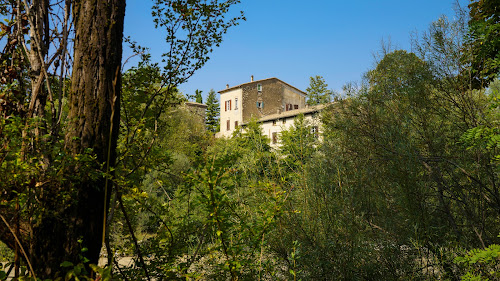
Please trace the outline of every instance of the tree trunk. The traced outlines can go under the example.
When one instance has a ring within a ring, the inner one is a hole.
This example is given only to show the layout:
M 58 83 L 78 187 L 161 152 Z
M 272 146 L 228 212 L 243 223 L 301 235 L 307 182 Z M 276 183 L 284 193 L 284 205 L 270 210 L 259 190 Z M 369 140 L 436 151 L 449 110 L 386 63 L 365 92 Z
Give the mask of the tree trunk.
M 31 247 L 31 261 L 39 278 L 53 277 L 56 272 L 61 271 L 60 263 L 64 261 L 79 263 L 82 255 L 89 259 L 91 263 L 97 263 L 102 243 L 103 225 L 109 193 L 110 185 L 100 171 L 106 171 L 108 167 L 114 167 L 119 124 L 120 78 L 120 69 L 122 52 L 123 23 L 125 11 L 125 0 L 81 0 L 74 2 L 73 11 L 75 26 L 74 59 L 71 90 L 69 97 L 68 125 L 65 140 L 65 146 L 67 153 L 76 159 L 85 154 L 95 155 L 95 160 L 83 162 L 79 160 L 71 163 L 62 182 L 46 185 L 40 198 L 46 205 L 47 212 L 33 228 Z M 65 202 L 50 198 L 61 198 L 61 194 L 67 197 Z M 87 252 L 81 252 L 82 248 L 88 248 Z

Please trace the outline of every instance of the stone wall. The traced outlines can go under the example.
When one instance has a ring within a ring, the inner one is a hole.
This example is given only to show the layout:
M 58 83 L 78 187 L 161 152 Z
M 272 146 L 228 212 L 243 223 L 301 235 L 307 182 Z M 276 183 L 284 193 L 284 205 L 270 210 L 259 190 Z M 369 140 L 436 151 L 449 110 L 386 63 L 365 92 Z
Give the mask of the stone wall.
M 271 79 L 267 80 L 263 80 L 254 82 L 243 86 L 243 106 L 242 104 L 243 112 L 243 122 L 248 122 L 252 117 L 260 118 L 264 116 L 277 113 L 279 110 L 283 110 L 283 94 L 285 86 L 276 79 Z M 263 108 L 257 108 L 257 102 L 263 102 Z M 262 85 L 262 91 L 260 92 L 257 90 L 258 84 Z
M 284 107 L 283 107 L 286 111 L 285 105 L 287 104 L 298 105 L 297 109 L 301 109 L 305 107 L 305 95 L 301 94 L 297 91 L 287 86 L 285 88 L 284 86 L 283 99 L 283 103 Z
M 184 106 L 182 107 L 192 113 L 195 117 L 196 116 L 199 122 L 204 124 L 205 122 L 206 113 L 207 105 L 194 102 L 185 102 Z

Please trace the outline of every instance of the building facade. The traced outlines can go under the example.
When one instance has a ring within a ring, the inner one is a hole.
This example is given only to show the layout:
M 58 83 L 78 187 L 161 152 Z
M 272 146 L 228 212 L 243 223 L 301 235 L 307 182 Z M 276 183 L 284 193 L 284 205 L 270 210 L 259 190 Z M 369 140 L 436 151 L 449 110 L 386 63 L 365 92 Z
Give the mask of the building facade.
M 227 85 L 226 89 L 219 91 L 220 97 L 220 131 L 219 136 L 230 137 L 238 127 L 245 124 L 255 117 L 259 121 L 263 118 L 276 114 L 280 114 L 285 112 L 303 109 L 305 108 L 306 93 L 276 78 L 271 78 L 255 81 L 252 75 L 251 81 L 237 86 L 231 87 Z
M 271 146 L 274 147 L 278 147 L 280 144 L 280 135 L 281 131 L 288 130 L 294 123 L 296 117 L 301 114 L 304 116 L 304 120 L 311 130 L 311 132 L 315 137 L 319 139 L 321 137 L 319 133 L 322 128 L 321 124 L 320 113 L 327 105 L 308 106 L 306 104 L 305 108 L 287 111 L 263 117 L 258 121 L 261 125 L 263 134 L 269 137 Z
M 220 137 L 231 137 L 233 133 L 240 126 L 244 126 L 254 117 L 261 125 L 263 132 L 271 141 L 271 146 L 276 147 L 280 144 L 279 136 L 281 131 L 289 129 L 294 124 L 294 120 L 299 114 L 303 114 L 306 122 L 310 125 L 312 131 L 318 138 L 321 127 L 319 113 L 326 105 L 310 106 L 306 106 L 306 93 L 276 78 L 271 78 L 255 81 L 252 76 L 250 82 L 232 87 L 226 86 L 226 89 L 219 91 L 220 97 L 220 131 L 217 136 Z

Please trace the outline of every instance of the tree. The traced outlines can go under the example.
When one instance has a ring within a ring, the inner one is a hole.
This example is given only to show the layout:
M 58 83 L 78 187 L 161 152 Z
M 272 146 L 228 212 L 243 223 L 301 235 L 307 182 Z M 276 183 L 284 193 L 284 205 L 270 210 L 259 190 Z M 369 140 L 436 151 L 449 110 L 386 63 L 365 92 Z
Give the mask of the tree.
M 323 104 L 331 102 L 332 91 L 327 89 L 328 85 L 322 76 L 316 76 L 314 77 L 310 77 L 310 86 L 306 89 L 308 96 L 307 105 L 314 105 Z
M 281 142 L 280 151 L 288 167 L 293 171 L 299 173 L 304 172 L 300 169 L 311 159 L 313 154 L 316 149 L 317 142 L 318 126 L 313 126 L 319 124 L 314 124 L 310 121 L 305 119 L 304 115 L 300 114 L 295 118 L 293 126 L 288 129 L 281 132 L 280 137 Z
M 25 260 L 31 265 L 34 274 L 43 278 L 54 276 L 59 270 L 62 260 L 79 264 L 82 247 L 88 250 L 85 254 L 95 264 L 99 256 L 109 183 L 104 175 L 114 165 L 119 116 L 120 92 L 120 71 L 122 48 L 123 21 L 125 10 L 125 2 L 116 0 L 93 0 L 72 4 L 75 37 L 73 57 L 73 76 L 67 105 L 68 121 L 63 132 L 60 118 L 65 112 L 57 110 L 48 73 L 51 61 L 46 59 L 50 42 L 49 1 L 33 1 L 31 6 L 11 4 L 13 16 L 18 25 L 22 19 L 27 19 L 30 30 L 30 56 L 26 59 L 31 78 L 28 115 L 14 115 L 6 117 L 23 118 L 26 125 L 16 128 L 23 131 L 19 149 L 21 154 L 18 160 L 33 167 L 28 173 L 22 175 L 21 180 L 30 181 L 30 185 L 15 186 L 17 180 L 11 179 L 2 183 L 2 191 L 18 192 L 12 199 L 18 202 L 17 208 L 9 204 L 0 210 L 4 222 L 9 229 L 17 229 L 17 235 L 12 231 L 0 233 L 1 239 L 14 249 L 22 248 Z M 65 52 L 66 46 L 62 43 L 51 58 L 59 59 L 59 54 Z M 24 196 L 36 199 L 36 205 L 32 202 L 19 203 L 19 198 Z M 69 161 L 88 155 L 88 161 Z M 64 11 L 69 12 L 71 2 L 67 1 Z M 26 209 L 26 213 L 15 212 L 21 206 Z M 67 177 L 56 176 L 56 173 L 65 173 Z M 14 242 L 14 235 L 20 240 Z M 68 24 L 66 15 L 64 25 Z
M 256 118 L 252 118 L 245 127 L 241 127 L 233 133 L 240 147 L 244 148 L 248 150 L 248 152 L 258 152 L 260 153 L 269 152 L 271 148 L 269 138 L 263 134 L 263 130 L 261 125 Z
M 212 88 L 208 94 L 208 95 L 206 103 L 207 107 L 206 116 L 206 122 L 207 130 L 213 133 L 215 133 L 219 131 L 220 127 L 219 123 L 220 107 L 218 99 L 217 100 L 215 92 Z
M 476 247 L 495 242 L 499 229 L 497 225 L 499 207 L 496 193 L 498 182 L 492 158 L 488 153 L 493 149 L 483 151 L 463 145 L 463 133 L 487 115 L 485 109 L 486 99 L 483 92 L 465 89 L 461 86 L 468 84 L 457 70 L 452 76 L 444 72 L 459 68 L 461 47 L 453 43 L 456 38 L 444 38 L 434 41 L 439 36 L 461 36 L 453 32 L 442 21 L 433 25 L 430 36 L 433 41 L 424 41 L 424 46 L 428 49 L 427 60 L 407 51 L 399 50 L 386 54 L 378 63 L 376 67 L 365 75 L 365 82 L 356 95 L 340 102 L 336 111 L 327 112 L 325 123 L 325 159 L 334 158 L 333 167 L 324 166 L 329 180 L 315 180 L 321 192 L 323 183 L 338 182 L 338 187 L 331 186 L 346 195 L 339 195 L 343 209 L 358 219 L 354 227 L 366 227 L 375 231 L 361 235 L 362 240 L 375 244 L 407 245 L 411 240 L 417 248 L 407 250 L 406 255 L 413 255 L 413 261 L 421 255 L 418 251 L 436 254 L 444 251 L 449 258 L 436 260 L 445 275 L 454 276 L 453 250 L 449 243 L 455 243 L 465 248 Z M 400 249 L 387 246 L 388 251 L 376 259 L 388 261 L 391 255 L 398 255 Z M 353 226 L 347 226 L 341 231 L 350 232 Z M 366 256 L 379 255 L 371 249 Z M 396 278 L 398 273 L 391 271 Z M 471 132 L 472 137 L 479 136 Z
M 194 98 L 195 96 L 195 102 L 200 103 L 202 104 L 203 102 L 202 91 L 198 90 L 196 90 L 195 93 Z
M 404 51 L 396 51 L 385 56 L 376 67 L 365 76 L 369 84 L 360 86 L 355 94 L 324 109 L 322 117 L 324 133 L 321 144 L 317 145 L 318 153 L 312 153 L 306 142 L 303 148 L 307 161 L 297 172 L 301 183 L 294 193 L 293 210 L 283 223 L 287 225 L 282 243 L 298 238 L 303 256 L 298 262 L 313 279 L 318 280 L 333 276 L 348 280 L 380 278 L 387 280 L 397 280 L 414 270 L 415 258 L 411 250 L 402 255 L 400 245 L 407 245 L 416 230 L 411 223 L 419 224 L 418 232 L 432 224 L 422 218 L 428 218 L 428 206 L 419 200 L 429 195 L 428 186 L 414 180 L 413 172 L 417 174 L 423 172 L 415 157 L 406 156 L 414 151 L 414 125 L 431 118 L 423 105 L 428 104 L 429 85 L 434 81 L 428 66 L 415 55 Z M 300 140 L 292 142 L 299 147 Z
M 500 1 L 496 0 L 476 0 L 469 4 L 470 11 L 469 30 L 471 54 L 465 54 L 472 56 L 473 87 L 476 88 L 487 87 L 490 82 L 497 77 L 500 73 L 500 10 L 499 12 Z M 470 59 L 465 56 L 465 60 Z
M 86 261 L 97 263 L 103 239 L 111 190 L 118 177 L 133 173 L 142 164 L 142 160 L 123 175 L 115 175 L 116 148 L 120 124 L 122 42 L 125 1 L 114 0 L 56 1 L 34 0 L 30 2 L 12 1 L 0 4 L 0 12 L 8 25 L 2 24 L 2 37 L 7 36 L 1 56 L 11 63 L 2 65 L 8 72 L 2 72 L 1 92 L 6 101 L 1 107 L 0 138 L 4 141 L 0 150 L 0 192 L 2 199 L 0 206 L 1 223 L 7 227 L 0 230 L 0 239 L 28 263 L 31 274 L 43 279 L 57 276 L 63 261 L 74 265 Z M 168 48 L 161 76 L 162 80 L 156 91 L 148 92 L 147 100 L 136 114 L 142 119 L 146 116 L 159 119 L 177 84 L 184 82 L 209 59 L 207 54 L 222 41 L 222 36 L 229 27 L 236 25 L 243 16 L 225 19 L 228 9 L 240 1 L 234 0 L 221 2 L 216 0 L 206 2 L 173 0 L 169 1 L 156 0 L 153 9 L 153 19 L 158 27 L 165 28 Z M 66 50 L 73 34 L 74 51 Z M 30 40 L 25 42 L 25 34 L 29 31 Z M 155 143 L 153 136 L 149 149 Z M 136 127 L 134 133 L 141 129 Z

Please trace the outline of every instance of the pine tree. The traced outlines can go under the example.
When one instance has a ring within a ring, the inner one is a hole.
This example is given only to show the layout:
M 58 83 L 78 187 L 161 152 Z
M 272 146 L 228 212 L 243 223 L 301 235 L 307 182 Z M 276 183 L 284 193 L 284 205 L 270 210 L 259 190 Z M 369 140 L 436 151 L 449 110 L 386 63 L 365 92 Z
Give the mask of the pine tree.
M 313 77 L 310 77 L 310 86 L 306 89 L 308 96 L 307 105 L 315 105 L 329 103 L 331 100 L 332 91 L 327 89 L 328 85 L 322 76 L 317 76 Z
M 208 95 L 206 103 L 207 107 L 206 118 L 206 122 L 207 130 L 211 132 L 215 133 L 219 131 L 219 120 L 220 108 L 218 99 L 216 97 L 215 92 L 212 88 Z

